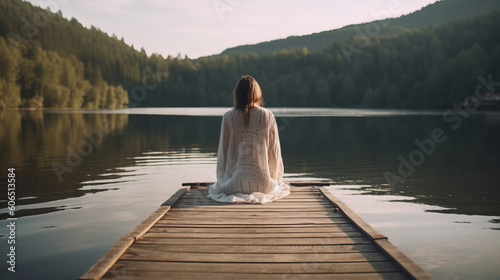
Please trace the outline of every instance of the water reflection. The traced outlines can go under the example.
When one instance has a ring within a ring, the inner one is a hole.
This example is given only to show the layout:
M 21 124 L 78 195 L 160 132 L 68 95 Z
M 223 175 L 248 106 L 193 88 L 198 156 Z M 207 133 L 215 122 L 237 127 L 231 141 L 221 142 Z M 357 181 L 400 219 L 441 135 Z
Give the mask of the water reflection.
M 60 279 L 73 279 L 79 276 L 107 251 L 117 240 L 151 213 L 185 181 L 214 181 L 217 148 L 222 109 L 197 111 L 191 108 L 189 116 L 172 115 L 163 110 L 159 116 L 147 109 L 139 109 L 128 115 L 120 111 L 106 112 L 100 111 L 84 112 L 0 111 L 0 167 L 4 170 L 10 167 L 16 167 L 18 217 L 23 224 L 23 230 L 19 233 L 23 246 L 19 253 L 25 257 L 23 264 L 26 278 L 59 274 Z M 443 241 L 450 233 L 463 231 L 465 235 L 479 234 L 485 241 L 476 240 L 476 246 L 489 252 L 488 259 L 497 259 L 488 244 L 498 237 L 500 209 L 500 191 L 497 180 L 500 169 L 500 135 L 498 114 L 476 114 L 465 120 L 460 128 L 453 132 L 437 112 L 377 112 L 358 110 L 313 111 L 296 109 L 276 113 L 285 165 L 286 179 L 291 181 L 327 179 L 343 187 L 334 187 L 334 193 L 342 196 L 351 207 L 361 206 L 359 213 L 376 227 L 387 231 L 391 237 L 406 252 L 414 252 L 415 259 L 436 276 L 454 277 L 448 273 L 453 267 L 447 257 L 463 252 L 478 252 L 462 244 L 463 238 L 455 237 L 449 241 Z M 428 138 L 435 128 L 442 128 L 448 137 L 401 185 L 389 186 L 383 174 L 387 171 L 397 173 L 399 154 L 406 157 L 416 148 L 414 140 Z M 416 243 L 402 238 L 412 234 L 404 230 L 429 230 L 418 241 L 435 249 L 433 262 L 427 261 L 428 252 L 420 252 Z M 68 166 L 73 171 L 64 173 L 60 182 L 53 168 L 54 161 Z M 440 254 L 432 245 L 440 242 L 454 249 Z M 474 260 L 489 270 L 484 280 L 492 276 L 491 261 Z M 0 216 L 5 219 L 7 210 L 5 197 L 0 197 Z M 76 164 L 67 158 L 70 150 L 77 152 L 82 160 Z M 50 267 L 49 263 L 58 263 L 67 268 L 64 272 Z M 5 243 L 5 232 L 1 228 L 0 245 Z
M 390 118 L 294 118 L 286 128 L 280 133 L 287 172 L 313 173 L 319 177 L 330 178 L 337 184 L 370 184 L 364 193 L 377 195 L 400 194 L 415 197 L 414 202 L 439 206 L 452 213 L 487 215 L 500 215 L 500 193 L 497 174 L 500 170 L 500 133 L 499 126 L 492 126 L 487 115 L 471 116 L 457 131 L 446 130 L 448 138 L 443 144 L 436 144 L 435 152 L 426 158 L 422 165 L 415 167 L 414 173 L 401 184 L 390 186 L 383 174 L 388 171 L 398 175 L 399 155 L 407 158 L 410 153 L 418 148 L 414 141 L 430 137 L 432 131 L 436 128 L 446 129 L 446 125 L 440 116 L 410 116 Z
M 0 111 L 0 151 L 2 158 L 0 165 L 3 170 L 10 168 L 16 168 L 16 196 L 18 205 L 29 205 L 84 195 L 85 191 L 79 190 L 79 183 L 89 177 L 93 177 L 110 167 L 109 160 L 105 162 L 98 160 L 98 155 L 104 150 L 111 148 L 113 139 L 127 126 L 128 116 L 110 115 L 87 115 L 75 114 L 61 115 L 45 114 L 40 111 Z M 67 173 L 63 177 L 63 183 L 59 181 L 52 168 L 52 163 L 57 162 L 67 165 L 68 150 L 76 150 L 79 144 L 87 140 L 84 133 L 96 129 L 101 129 L 103 123 L 107 124 L 111 135 L 104 137 L 102 142 L 90 148 L 95 151 L 82 158 L 82 162 L 73 168 L 69 168 Z M 22 209 L 17 213 L 17 217 L 29 215 L 46 213 L 63 210 L 61 207 L 50 207 L 37 210 L 31 209 Z M 1 201 L 0 208 L 6 207 L 6 201 Z M 0 215 L 5 219 L 5 211 Z M 2 180 L 6 180 L 5 176 Z
M 497 187 L 497 175 L 500 170 L 500 135 L 495 114 L 476 115 L 471 117 L 456 131 L 449 130 L 440 115 L 429 112 L 421 116 L 397 113 L 397 117 L 387 117 L 388 112 L 382 117 L 375 117 L 370 110 L 363 117 L 358 109 L 353 114 L 359 117 L 287 117 L 285 112 L 277 112 L 283 155 L 287 174 L 302 174 L 291 178 L 306 177 L 327 178 L 338 184 L 366 184 L 371 185 L 363 193 L 376 195 L 401 194 L 414 197 L 414 202 L 440 206 L 447 212 L 469 214 L 500 215 L 500 191 Z M 109 184 L 119 182 L 133 182 L 137 174 L 126 172 L 129 166 L 161 166 L 174 164 L 210 162 L 215 158 L 220 126 L 220 117 L 156 115 L 96 114 L 84 114 L 72 112 L 46 113 L 39 111 L 0 111 L 0 150 L 3 160 L 0 164 L 1 168 L 16 167 L 18 186 L 18 198 L 31 197 L 17 202 L 22 206 L 73 197 L 106 190 Z M 448 138 L 445 142 L 437 145 L 434 153 L 401 184 L 389 186 L 383 174 L 388 171 L 397 175 L 400 155 L 407 157 L 409 153 L 417 148 L 414 141 L 429 138 L 434 128 L 445 128 Z M 81 161 L 76 165 L 70 151 L 78 152 L 83 143 L 92 144 L 87 147 L 88 154 L 81 154 Z M 54 162 L 66 166 L 60 183 L 54 168 Z M 88 135 L 101 130 L 102 141 L 91 141 L 100 137 Z M 63 208 L 40 209 L 40 213 L 59 211 Z M 36 211 L 23 211 L 18 215 L 36 215 Z M 1 200 L 0 207 L 5 209 L 7 201 Z M 94 188 L 86 188 L 91 181 Z
M 500 272 L 498 268 L 498 260 L 500 256 L 500 244 L 498 240 L 498 232 L 492 229 L 491 217 L 478 215 L 446 214 L 435 213 L 446 209 L 441 207 L 418 203 L 407 203 L 416 201 L 414 197 L 402 195 L 380 195 L 365 193 L 371 186 L 357 185 L 337 185 L 329 188 L 336 196 L 345 202 L 360 216 L 383 234 L 389 236 L 389 240 L 416 262 L 423 267 L 436 279 L 498 279 Z
M 0 111 L 0 151 L 3 160 L 0 165 L 3 170 L 12 167 L 16 168 L 16 172 L 18 205 L 28 205 L 80 196 L 105 190 L 108 184 L 123 181 L 132 181 L 137 174 L 128 174 L 124 168 L 129 166 L 149 164 L 147 160 L 135 157 L 149 151 L 184 151 L 181 153 L 176 153 L 177 157 L 186 158 L 191 157 L 191 153 L 200 151 L 202 145 L 204 151 L 216 152 L 215 144 L 218 140 L 219 119 L 214 118 L 202 119 L 175 117 L 135 116 L 130 119 L 128 115 L 118 114 L 80 114 L 70 113 L 52 114 L 39 111 Z M 59 207 L 38 209 L 40 214 L 64 209 Z M 0 208 L 4 208 L 0 217 L 6 218 L 6 200 L 0 200 Z M 18 217 L 38 213 L 32 208 L 30 211 L 18 211 Z M 104 187 L 91 189 L 83 188 L 87 182 Z M 159 159 L 159 165 L 172 158 L 167 157 L 165 161 Z M 23 197 L 32 197 L 28 200 L 22 200 Z M 54 163 L 59 167 L 54 170 Z

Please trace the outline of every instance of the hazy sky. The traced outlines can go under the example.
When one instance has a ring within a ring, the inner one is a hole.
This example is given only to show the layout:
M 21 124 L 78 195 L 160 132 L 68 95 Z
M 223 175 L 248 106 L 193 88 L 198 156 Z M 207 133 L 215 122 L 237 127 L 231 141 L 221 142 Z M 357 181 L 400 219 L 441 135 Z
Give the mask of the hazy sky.
M 221 53 L 225 48 L 246 44 L 250 44 L 297 35 L 302 35 L 339 28 L 350 24 L 367 22 L 382 18 L 395 17 L 409 13 L 436 1 L 436 0 L 304 0 L 297 1 L 289 0 L 174 0 L 28 0 L 33 4 L 43 7 L 49 6 L 52 11 L 61 10 L 64 17 L 69 19 L 73 17 L 87 27 L 94 25 L 110 35 L 114 34 L 119 38 L 123 37 L 128 44 L 133 44 L 136 49 L 144 48 L 148 54 L 159 53 L 164 56 L 181 54 L 192 58 Z

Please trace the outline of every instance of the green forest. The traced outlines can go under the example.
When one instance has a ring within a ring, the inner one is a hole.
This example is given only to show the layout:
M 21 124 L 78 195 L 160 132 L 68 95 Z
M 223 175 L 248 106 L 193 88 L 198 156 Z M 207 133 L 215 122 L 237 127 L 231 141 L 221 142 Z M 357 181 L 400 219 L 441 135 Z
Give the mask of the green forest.
M 195 60 L 174 60 L 169 63 L 169 78 L 162 91 L 166 93 L 158 96 L 149 95 L 144 103 L 150 106 L 158 102 L 162 104 L 225 106 L 231 106 L 231 91 L 234 84 L 241 74 L 251 74 L 258 80 L 262 88 L 266 103 L 270 106 L 327 106 L 389 108 L 439 108 L 462 102 L 465 97 L 473 93 L 478 83 L 478 75 L 485 77 L 491 74 L 494 80 L 500 78 L 500 12 L 495 12 L 489 15 L 424 29 L 389 38 L 353 38 L 349 41 L 337 43 L 326 49 L 318 51 L 309 51 L 304 48 L 291 51 L 284 50 L 273 54 L 226 55 L 202 58 Z
M 310 50 L 305 47 L 268 53 L 224 54 L 194 59 L 170 56 L 166 58 L 156 54 L 148 56 L 143 49 L 137 50 L 114 35 L 110 36 L 96 27 L 85 28 L 75 19 L 66 20 L 60 12 L 54 13 L 18 0 L 0 1 L 0 108 L 24 107 L 67 108 L 169 107 L 176 106 L 232 106 L 231 92 L 238 78 L 245 73 L 259 80 L 267 106 L 280 107 L 337 107 L 410 108 L 424 109 L 449 107 L 455 103 L 461 103 L 465 97 L 472 94 L 478 84 L 478 76 L 491 77 L 494 82 L 500 79 L 500 12 L 495 11 L 488 14 L 409 31 L 398 35 L 374 36 L 353 36 L 344 41 L 338 41 L 323 49 Z
M 249 45 L 245 45 L 228 48 L 222 52 L 222 54 L 249 53 L 271 53 L 285 49 L 290 50 L 298 48 L 305 47 L 309 50 L 320 50 L 331 46 L 333 42 L 348 40 L 350 37 L 359 35 L 359 30 L 366 34 L 375 33 L 376 36 L 382 36 L 399 35 L 412 30 L 424 28 L 430 25 L 437 26 L 451 21 L 485 14 L 500 8 L 500 1 L 494 0 L 442 0 L 426 6 L 415 12 L 396 18 L 390 18 L 401 6 L 397 3 L 400 1 L 387 1 L 387 7 L 377 10 L 370 11 L 373 17 L 382 19 L 368 23 L 356 24 L 349 25 L 338 29 L 329 30 L 311 34 L 299 36 L 292 36 L 285 38 Z M 365 32 L 366 26 L 377 27 Z

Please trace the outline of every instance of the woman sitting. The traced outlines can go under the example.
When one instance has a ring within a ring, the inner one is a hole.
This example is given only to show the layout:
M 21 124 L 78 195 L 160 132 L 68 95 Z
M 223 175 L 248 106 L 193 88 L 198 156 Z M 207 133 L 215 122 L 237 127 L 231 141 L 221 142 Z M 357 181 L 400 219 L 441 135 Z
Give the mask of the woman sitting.
M 234 102 L 234 108 L 223 115 L 217 158 L 217 182 L 208 188 L 208 197 L 220 202 L 247 203 L 267 203 L 285 197 L 290 193 L 290 188 L 282 179 L 284 170 L 277 125 L 273 113 L 263 107 L 262 92 L 256 80 L 250 76 L 243 76 L 238 82 L 233 92 Z

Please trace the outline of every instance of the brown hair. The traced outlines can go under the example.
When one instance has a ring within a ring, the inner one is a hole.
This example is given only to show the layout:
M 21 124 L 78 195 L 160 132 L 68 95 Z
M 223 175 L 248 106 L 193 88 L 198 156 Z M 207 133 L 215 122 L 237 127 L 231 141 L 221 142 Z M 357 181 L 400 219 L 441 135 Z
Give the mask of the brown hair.
M 243 110 L 245 117 L 245 123 L 248 124 L 249 113 L 249 109 L 259 106 L 263 106 L 264 104 L 262 96 L 262 92 L 259 85 L 256 80 L 252 77 L 248 75 L 245 75 L 241 77 L 233 91 L 233 99 L 235 108 Z

